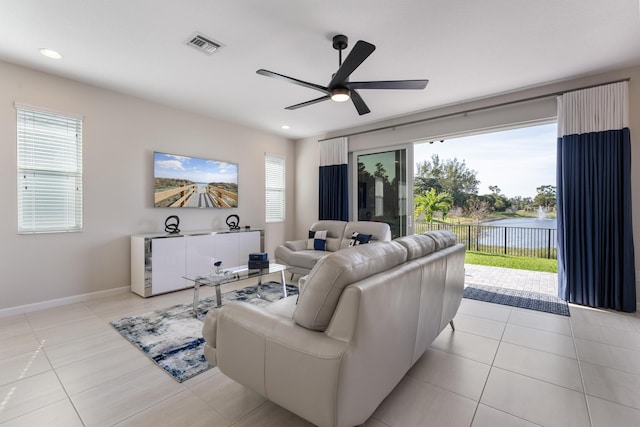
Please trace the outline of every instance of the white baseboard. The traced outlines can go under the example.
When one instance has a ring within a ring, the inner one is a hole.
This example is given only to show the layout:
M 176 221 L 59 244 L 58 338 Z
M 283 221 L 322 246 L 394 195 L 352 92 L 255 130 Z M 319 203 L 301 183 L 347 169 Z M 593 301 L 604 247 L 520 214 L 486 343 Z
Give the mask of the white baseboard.
M 130 292 L 130 286 L 125 286 L 123 287 L 115 288 L 111 289 L 67 297 L 18 306 L 0 309 L 0 318 L 18 314 L 26 313 L 59 306 L 82 302 L 114 295 L 125 292 Z

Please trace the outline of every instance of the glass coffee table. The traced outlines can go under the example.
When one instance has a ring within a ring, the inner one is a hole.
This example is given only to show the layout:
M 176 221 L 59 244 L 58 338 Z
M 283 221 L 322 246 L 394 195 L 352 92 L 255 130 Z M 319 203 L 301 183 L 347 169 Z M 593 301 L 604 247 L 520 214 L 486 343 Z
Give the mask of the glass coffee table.
M 220 285 L 235 282 L 254 277 L 258 277 L 257 291 L 256 293 L 259 298 L 267 299 L 260 295 L 260 287 L 262 284 L 262 277 L 265 275 L 280 272 L 283 297 L 287 297 L 286 283 L 285 278 L 285 272 L 289 266 L 274 263 L 270 263 L 268 268 L 260 269 L 250 269 L 246 266 L 241 266 L 224 269 L 219 272 L 213 271 L 195 275 L 182 276 L 185 279 L 194 282 L 193 312 L 196 317 L 199 300 L 199 287 L 203 285 L 215 288 L 216 300 L 216 305 L 218 308 L 222 305 Z

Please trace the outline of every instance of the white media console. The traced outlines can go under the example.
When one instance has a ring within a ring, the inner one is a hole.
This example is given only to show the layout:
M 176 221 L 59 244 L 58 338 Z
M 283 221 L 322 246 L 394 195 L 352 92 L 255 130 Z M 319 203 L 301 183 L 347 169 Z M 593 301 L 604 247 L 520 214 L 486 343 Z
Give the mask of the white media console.
M 223 268 L 247 264 L 249 253 L 264 252 L 264 231 L 256 229 L 183 232 L 177 234 L 158 233 L 131 235 L 131 291 L 145 297 L 192 287 L 194 283 L 183 278 L 212 270 L 214 261 L 222 261 Z

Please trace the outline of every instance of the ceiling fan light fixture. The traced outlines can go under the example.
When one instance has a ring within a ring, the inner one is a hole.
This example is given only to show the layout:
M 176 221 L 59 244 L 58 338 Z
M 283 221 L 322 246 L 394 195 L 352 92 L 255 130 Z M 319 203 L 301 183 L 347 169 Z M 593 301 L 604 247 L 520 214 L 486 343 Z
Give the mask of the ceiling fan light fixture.
M 331 99 L 336 102 L 344 102 L 349 100 L 350 98 L 350 93 L 348 89 L 344 88 L 337 88 L 331 91 Z

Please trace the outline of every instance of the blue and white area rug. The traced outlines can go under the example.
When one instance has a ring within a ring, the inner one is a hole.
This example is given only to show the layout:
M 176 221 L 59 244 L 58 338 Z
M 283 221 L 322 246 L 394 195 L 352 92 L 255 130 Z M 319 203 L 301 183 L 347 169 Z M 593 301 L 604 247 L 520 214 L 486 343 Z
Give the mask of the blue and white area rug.
M 466 298 L 527 309 L 567 316 L 570 316 L 568 304 L 564 301 L 553 295 L 544 294 L 512 289 L 473 284 L 470 284 L 465 287 L 463 296 Z
M 116 330 L 180 383 L 211 368 L 204 356 L 204 340 L 202 336 L 203 318 L 208 311 L 216 307 L 215 296 L 200 300 L 198 318 L 193 315 L 192 304 L 182 304 L 131 317 L 126 317 L 110 323 Z M 261 306 L 265 305 L 282 297 L 281 284 L 274 282 L 265 282 L 260 288 L 260 295 L 267 299 L 259 299 L 256 294 L 256 285 L 222 294 L 222 304 L 234 301 L 242 301 Z M 289 295 L 297 294 L 297 287 L 287 285 L 287 291 Z

